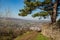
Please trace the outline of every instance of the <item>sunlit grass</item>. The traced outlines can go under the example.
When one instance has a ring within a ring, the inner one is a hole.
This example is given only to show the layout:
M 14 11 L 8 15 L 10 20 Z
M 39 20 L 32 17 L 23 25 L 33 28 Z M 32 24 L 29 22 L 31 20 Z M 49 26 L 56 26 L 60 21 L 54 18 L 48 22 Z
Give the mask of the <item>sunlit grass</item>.
M 29 31 L 23 34 L 24 35 L 19 36 L 16 38 L 15 39 L 15 40 L 19 40 L 27 35 L 28 35 L 33 32 L 29 32 Z
M 32 40 L 49 40 L 51 39 L 45 36 L 40 33 L 37 34 L 39 35 L 35 36 L 37 37 Z
M 51 39 L 45 36 L 40 33 L 38 33 L 36 37 L 30 40 L 51 40 Z M 33 32 L 26 32 L 26 33 L 22 35 L 17 37 L 17 38 L 14 39 L 16 40 L 20 40 L 20 39 L 25 37 L 27 35 L 31 34 Z

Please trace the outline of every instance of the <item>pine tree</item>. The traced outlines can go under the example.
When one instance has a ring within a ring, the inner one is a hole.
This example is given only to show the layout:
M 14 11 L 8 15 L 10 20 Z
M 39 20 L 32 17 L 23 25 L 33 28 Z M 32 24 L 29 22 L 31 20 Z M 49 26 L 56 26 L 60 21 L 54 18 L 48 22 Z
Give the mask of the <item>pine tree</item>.
M 22 16 L 27 16 L 27 15 L 32 13 L 33 10 L 37 9 L 44 10 L 42 12 L 36 13 L 32 15 L 34 17 L 41 16 L 45 18 L 46 18 L 46 16 L 50 15 L 51 19 L 51 23 L 55 23 L 56 21 L 57 16 L 58 12 L 57 14 L 58 7 L 60 3 L 59 4 L 59 0 L 43 0 L 45 1 L 37 0 L 26 0 L 24 1 L 25 5 L 24 9 L 18 10 L 20 11 L 19 15 Z

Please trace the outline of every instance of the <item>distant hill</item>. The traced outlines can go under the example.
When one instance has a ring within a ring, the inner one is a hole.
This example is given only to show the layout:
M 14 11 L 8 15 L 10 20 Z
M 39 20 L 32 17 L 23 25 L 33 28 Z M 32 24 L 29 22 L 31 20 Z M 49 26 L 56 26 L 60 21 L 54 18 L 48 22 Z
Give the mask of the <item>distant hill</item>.
M 0 17 L 0 20 L 7 20 L 17 22 L 49 22 L 51 21 L 41 20 L 27 20 L 15 18 L 6 18 Z

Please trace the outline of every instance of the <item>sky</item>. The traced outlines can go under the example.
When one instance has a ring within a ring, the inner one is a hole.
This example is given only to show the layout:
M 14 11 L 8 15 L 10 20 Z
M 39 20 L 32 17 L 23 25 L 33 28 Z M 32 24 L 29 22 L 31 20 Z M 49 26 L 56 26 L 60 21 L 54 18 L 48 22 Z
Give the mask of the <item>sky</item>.
M 6 14 L 7 11 L 11 11 L 9 12 L 10 16 L 11 17 L 16 17 L 14 18 L 18 17 L 19 10 L 23 8 L 24 6 L 23 0 L 0 0 L 0 3 L 1 7 L 0 11 Z
M 38 20 L 38 17 L 34 18 L 31 17 L 31 15 L 29 15 L 25 17 L 18 16 L 19 10 L 23 8 L 24 8 L 24 0 L 0 0 L 0 16 L 2 17 L 6 17 L 17 18 L 30 20 Z M 33 11 L 33 13 L 35 13 L 40 11 L 42 10 L 37 10 L 39 9 Z M 40 0 L 42 1 L 44 0 Z

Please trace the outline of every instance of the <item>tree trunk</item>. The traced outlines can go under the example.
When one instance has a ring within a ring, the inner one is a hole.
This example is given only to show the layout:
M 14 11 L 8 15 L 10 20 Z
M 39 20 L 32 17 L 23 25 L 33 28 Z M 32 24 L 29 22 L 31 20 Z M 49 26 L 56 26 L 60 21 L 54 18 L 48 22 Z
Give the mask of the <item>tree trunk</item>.
M 56 22 L 57 14 L 57 6 L 58 2 L 55 2 L 54 6 L 53 4 L 53 11 L 51 17 L 51 22 L 54 23 Z

